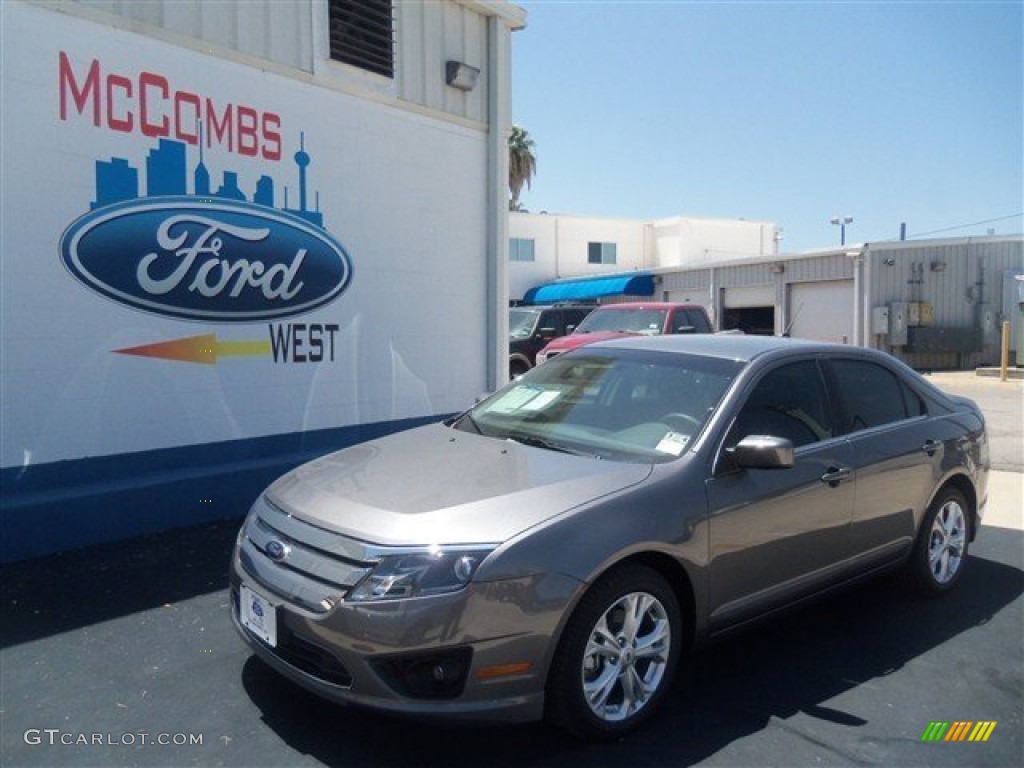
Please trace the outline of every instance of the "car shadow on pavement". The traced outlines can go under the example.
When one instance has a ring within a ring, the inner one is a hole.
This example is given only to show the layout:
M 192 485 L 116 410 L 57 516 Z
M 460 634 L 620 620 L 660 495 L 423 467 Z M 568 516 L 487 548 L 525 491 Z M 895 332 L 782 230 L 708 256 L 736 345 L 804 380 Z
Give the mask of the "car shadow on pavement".
M 251 656 L 242 670 L 242 683 L 267 724 L 294 751 L 331 765 L 531 766 L 656 765 L 685 765 L 705 760 L 738 739 L 761 730 L 772 720 L 784 720 L 800 713 L 854 729 L 868 724 L 863 718 L 831 708 L 825 703 L 845 692 L 901 670 L 919 656 L 988 621 L 1024 593 L 1024 573 L 1020 568 L 974 556 L 959 588 L 940 600 L 911 598 L 894 577 L 873 581 L 696 652 L 687 659 L 663 708 L 644 728 L 612 744 L 584 744 L 542 724 L 507 726 L 460 725 L 395 717 L 334 705 L 300 689 Z M 1013 531 L 1013 545 L 1020 549 L 1021 535 Z
M 0 573 L 0 649 L 40 639 L 226 588 L 231 550 L 242 519 L 230 519 L 3 565 Z

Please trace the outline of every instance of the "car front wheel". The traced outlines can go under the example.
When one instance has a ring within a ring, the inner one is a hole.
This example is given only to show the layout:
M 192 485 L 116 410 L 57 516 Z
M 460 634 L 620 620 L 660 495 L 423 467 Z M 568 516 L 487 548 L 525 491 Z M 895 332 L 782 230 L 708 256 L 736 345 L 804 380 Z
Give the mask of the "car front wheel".
M 970 518 L 969 506 L 963 494 L 957 489 L 950 487 L 942 490 L 929 508 L 922 523 L 915 548 L 908 565 L 911 582 L 918 591 L 929 596 L 941 594 L 953 588 L 961 578 L 968 552 Z
M 651 569 L 638 565 L 627 565 L 611 572 L 597 582 L 583 598 L 570 619 L 555 657 L 547 688 L 547 711 L 550 720 L 582 738 L 600 740 L 618 737 L 650 716 L 662 699 L 674 675 L 682 645 L 681 617 L 677 599 L 666 581 Z

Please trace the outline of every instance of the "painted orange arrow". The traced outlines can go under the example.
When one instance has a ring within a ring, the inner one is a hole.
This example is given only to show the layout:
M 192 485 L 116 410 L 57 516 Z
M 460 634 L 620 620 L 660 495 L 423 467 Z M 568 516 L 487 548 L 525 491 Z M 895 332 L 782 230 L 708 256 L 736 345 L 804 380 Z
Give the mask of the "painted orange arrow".
M 211 365 L 216 364 L 219 357 L 240 356 L 263 356 L 271 353 L 271 341 L 219 341 L 213 333 L 128 348 L 113 350 L 115 353 Z

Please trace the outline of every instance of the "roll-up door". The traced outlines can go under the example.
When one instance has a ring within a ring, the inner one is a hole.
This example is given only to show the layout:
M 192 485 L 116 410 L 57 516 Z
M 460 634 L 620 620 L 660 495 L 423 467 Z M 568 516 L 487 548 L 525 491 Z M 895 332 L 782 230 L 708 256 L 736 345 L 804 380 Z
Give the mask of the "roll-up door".
M 852 343 L 854 336 L 854 282 L 850 280 L 840 280 L 803 283 L 794 283 L 789 286 L 789 334 L 794 337 L 841 343 Z

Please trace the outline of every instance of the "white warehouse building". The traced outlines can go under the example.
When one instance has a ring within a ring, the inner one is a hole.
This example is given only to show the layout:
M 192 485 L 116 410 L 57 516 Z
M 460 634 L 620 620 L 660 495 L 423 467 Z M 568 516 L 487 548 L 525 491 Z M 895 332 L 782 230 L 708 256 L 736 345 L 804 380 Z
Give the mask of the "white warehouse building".
M 1010 324 L 1010 352 L 1019 362 L 1024 338 L 1024 236 L 1015 235 L 859 244 L 798 254 L 779 253 L 780 228 L 767 222 L 679 218 L 654 221 L 607 219 L 513 213 L 510 220 L 510 294 L 532 304 L 556 298 L 609 302 L 642 299 L 700 304 L 707 309 L 716 329 L 791 336 L 883 349 L 920 369 L 958 369 L 999 362 L 1002 323 Z

